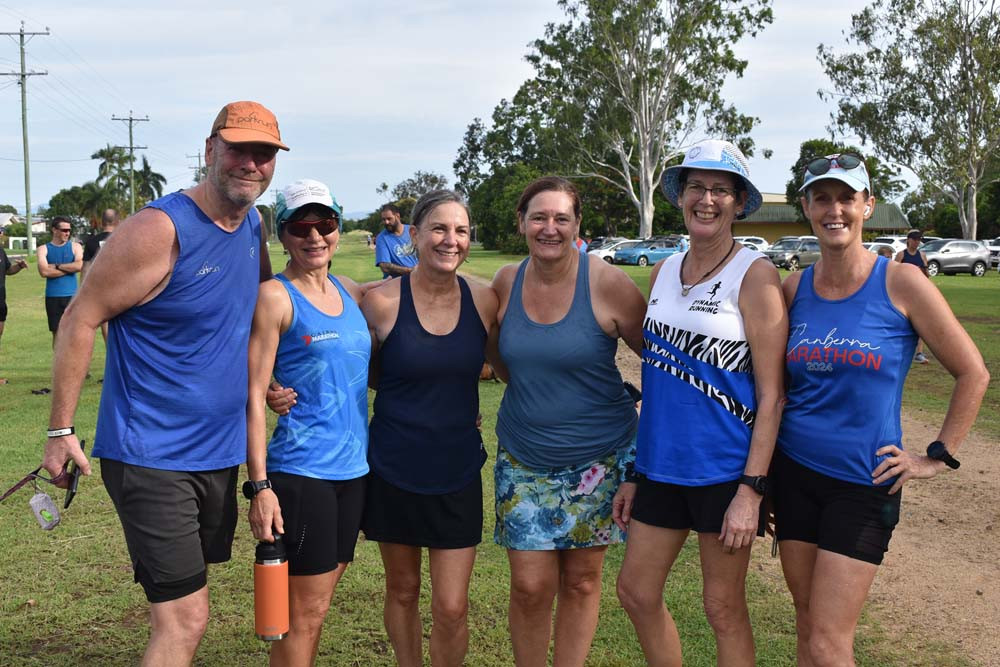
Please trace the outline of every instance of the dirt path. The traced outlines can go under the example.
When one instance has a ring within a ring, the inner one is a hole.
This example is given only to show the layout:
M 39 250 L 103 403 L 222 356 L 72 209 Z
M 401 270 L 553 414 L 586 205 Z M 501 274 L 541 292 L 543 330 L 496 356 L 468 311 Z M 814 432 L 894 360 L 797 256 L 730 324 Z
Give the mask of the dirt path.
M 996 444 L 974 435 L 965 442 L 960 453 L 962 469 L 927 480 L 912 482 L 905 486 L 900 523 L 895 530 L 889 551 L 873 585 L 869 602 L 891 640 L 906 645 L 915 656 L 928 644 L 946 644 L 978 665 L 1000 666 L 1000 462 Z M 930 424 L 919 414 L 903 414 L 904 447 L 922 451 L 937 435 L 938 424 Z M 769 557 L 770 538 L 757 546 L 753 566 L 768 579 L 783 585 L 779 561 Z M 640 362 L 621 344 L 617 362 L 625 378 L 639 386 Z

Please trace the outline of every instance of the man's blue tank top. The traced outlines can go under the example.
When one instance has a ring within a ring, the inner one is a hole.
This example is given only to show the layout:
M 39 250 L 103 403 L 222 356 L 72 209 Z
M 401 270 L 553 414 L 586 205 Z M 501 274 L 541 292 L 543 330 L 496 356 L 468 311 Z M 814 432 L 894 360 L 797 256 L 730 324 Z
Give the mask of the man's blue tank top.
M 919 250 L 915 253 L 911 255 L 906 248 L 902 252 L 901 262 L 912 264 L 922 269 L 926 266 L 922 256 Z
M 77 285 L 77 276 L 74 272 L 59 277 L 46 279 L 45 297 L 71 297 L 76 293 Z M 46 244 L 47 254 L 46 259 L 50 266 L 57 264 L 71 264 L 74 260 L 72 242 L 69 241 L 61 246 L 57 246 L 51 243 Z
M 801 464 L 823 474 L 852 483 L 872 485 L 871 473 L 883 458 L 875 455 L 876 450 L 892 443 L 902 448 L 900 414 L 901 398 L 905 378 L 911 364 L 917 337 L 908 319 L 892 305 L 886 289 L 887 258 L 878 257 L 869 277 L 855 294 L 840 300 L 822 299 L 813 289 L 813 267 L 804 270 L 789 312 L 790 330 L 786 358 L 788 384 L 786 401 L 777 445 L 789 456 Z
M 535 468 L 556 468 L 583 464 L 597 459 L 629 443 L 635 435 L 637 419 L 634 403 L 625 390 L 615 360 L 618 342 L 602 330 L 593 313 L 589 285 L 588 256 L 580 253 L 573 302 L 566 316 L 557 323 L 540 324 L 531 320 L 524 311 L 521 294 L 528 258 L 522 262 L 517 272 L 501 327 L 499 343 L 500 353 L 510 373 L 510 380 L 498 413 L 496 431 L 500 445 L 522 463 Z
M 485 360 L 484 351 L 487 335 L 465 280 L 459 277 L 461 301 L 458 323 L 449 334 L 437 335 L 427 332 L 420 323 L 413 302 L 409 274 L 401 276 L 399 307 L 396 322 L 379 349 L 379 377 L 369 434 L 369 462 L 374 472 L 393 485 L 408 491 L 424 494 L 440 494 L 454 492 L 470 484 L 480 473 L 486 454 L 476 422 L 479 410 L 479 375 Z
M 260 218 L 253 206 L 238 228 L 228 233 L 213 223 L 188 196 L 179 191 L 148 204 L 169 216 L 175 228 L 179 253 L 165 289 L 150 301 L 130 308 L 110 321 L 104 382 L 93 455 L 145 467 L 182 471 L 216 470 L 246 461 L 247 344 L 260 277 Z
M 360 309 L 336 278 L 329 276 L 343 300 L 343 312 L 335 317 L 319 311 L 283 274 L 274 277 L 283 284 L 291 300 L 294 313 L 289 328 L 280 336 L 273 374 L 281 385 L 295 387 L 298 401 L 290 413 L 279 418 L 268 447 L 266 469 L 320 479 L 339 480 L 353 479 L 367 473 L 367 395 L 368 367 L 371 350 L 370 333 Z

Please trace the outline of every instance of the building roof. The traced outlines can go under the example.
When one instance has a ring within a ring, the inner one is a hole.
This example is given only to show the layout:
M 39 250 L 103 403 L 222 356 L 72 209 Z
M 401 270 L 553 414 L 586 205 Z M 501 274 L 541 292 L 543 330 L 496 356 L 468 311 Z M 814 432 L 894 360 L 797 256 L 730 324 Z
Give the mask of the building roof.
M 786 203 L 783 195 L 769 193 L 764 195 L 764 204 L 743 222 L 753 224 L 796 223 L 807 224 L 798 219 L 795 208 Z M 864 231 L 871 231 L 908 230 L 910 225 L 905 216 L 897 204 L 886 202 L 878 202 L 871 218 L 865 222 Z

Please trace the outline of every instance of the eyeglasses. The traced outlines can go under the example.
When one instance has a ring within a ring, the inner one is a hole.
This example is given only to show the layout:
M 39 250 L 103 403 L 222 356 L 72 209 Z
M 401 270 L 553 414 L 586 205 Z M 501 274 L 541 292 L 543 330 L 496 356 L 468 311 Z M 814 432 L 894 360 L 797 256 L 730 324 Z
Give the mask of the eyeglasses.
M 806 171 L 815 176 L 819 176 L 827 173 L 832 167 L 836 166 L 846 170 L 852 170 L 863 164 L 863 160 L 860 156 L 850 153 L 844 153 L 830 157 L 818 157 L 811 160 L 806 167 Z
M 63 508 L 67 510 L 77 493 L 81 469 L 71 460 L 60 474 L 50 479 L 41 474 L 41 466 L 29 473 L 1 496 L 0 501 L 2 501 L 29 482 L 33 483 L 37 489 L 37 481 L 58 485 L 68 478 L 68 483 Z M 86 440 L 80 440 L 81 451 L 86 451 Z
M 735 196 L 736 190 L 732 188 L 722 187 L 716 187 L 708 188 L 699 183 L 694 182 L 692 183 L 686 183 L 684 187 L 684 195 L 697 200 L 703 198 L 706 192 L 710 192 L 713 199 L 723 199 Z
M 312 229 L 316 229 L 320 236 L 326 236 L 338 230 L 339 226 L 339 219 L 334 217 L 305 222 L 299 221 L 288 222 L 285 226 L 285 230 L 293 236 L 300 238 L 305 238 L 309 236 Z
M 55 228 L 55 232 L 56 231 L 67 233 L 71 232 L 71 228 Z

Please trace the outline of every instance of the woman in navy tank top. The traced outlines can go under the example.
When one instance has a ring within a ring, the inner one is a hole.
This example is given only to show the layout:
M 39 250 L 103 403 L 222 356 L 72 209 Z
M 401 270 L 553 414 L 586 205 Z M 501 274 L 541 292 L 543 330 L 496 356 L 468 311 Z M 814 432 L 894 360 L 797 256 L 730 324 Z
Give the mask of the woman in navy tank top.
M 776 526 L 782 565 L 796 607 L 797 651 L 799 665 L 853 665 L 853 638 L 860 613 L 899 516 L 900 490 L 909 480 L 929 478 L 959 465 L 954 456 L 973 423 L 990 377 L 979 352 L 939 291 L 914 265 L 889 261 L 864 250 L 861 242 L 864 223 L 876 206 L 865 164 L 860 156 L 845 153 L 812 159 L 805 167 L 801 204 L 821 245 L 821 259 L 813 267 L 785 278 L 783 289 L 789 312 L 790 332 L 786 354 L 787 398 L 772 469 Z M 900 422 L 901 395 L 918 334 L 957 381 L 937 439 L 923 453 L 923 445 L 904 451 Z
M 412 211 L 411 237 L 420 261 L 412 272 L 369 291 L 361 304 L 377 350 L 372 362 L 371 385 L 377 390 L 369 434 L 369 460 L 371 471 L 362 526 L 368 540 L 378 542 L 386 576 L 384 622 L 399 666 L 422 665 L 422 629 L 419 612 L 422 549 L 427 547 L 430 566 L 432 628 L 429 647 L 432 665 L 462 665 L 468 648 L 468 592 L 477 544 L 481 541 L 483 516 L 481 468 L 487 458 L 477 426 L 479 377 L 488 345 L 495 345 L 497 300 L 491 287 L 471 283 L 456 274 L 469 253 L 471 230 L 467 206 L 462 198 L 451 190 L 435 190 L 420 197 Z
M 249 385 L 247 411 L 247 468 L 249 479 L 242 490 L 250 500 L 249 521 L 256 540 L 283 539 L 288 554 L 290 630 L 284 639 L 271 643 L 272 665 L 314 663 L 323 622 L 336 586 L 353 557 L 360 524 L 367 466 L 367 373 L 371 344 L 367 326 L 358 306 L 362 289 L 349 278 L 329 276 L 328 266 L 338 244 L 341 209 L 325 185 L 311 179 L 292 183 L 279 193 L 276 214 L 278 236 L 291 258 L 283 272 L 260 286 L 249 342 Z M 298 403 L 292 412 L 281 415 L 269 444 L 266 439 L 265 394 L 272 372 L 278 380 L 297 389 Z

